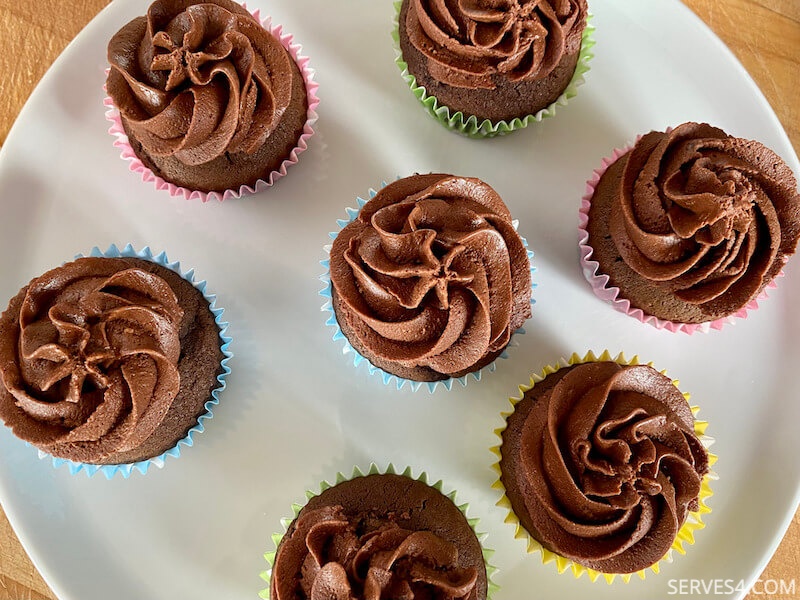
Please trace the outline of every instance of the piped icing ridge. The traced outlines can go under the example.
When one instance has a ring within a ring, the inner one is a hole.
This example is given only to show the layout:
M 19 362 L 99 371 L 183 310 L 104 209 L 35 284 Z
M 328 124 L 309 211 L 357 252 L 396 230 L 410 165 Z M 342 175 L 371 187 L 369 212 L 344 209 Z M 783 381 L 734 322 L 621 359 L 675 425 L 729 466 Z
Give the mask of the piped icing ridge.
M 199 3 L 188 0 L 156 0 L 150 7 L 146 16 L 135 19 L 123 27 L 109 42 L 108 56 L 111 67 L 106 89 L 126 121 L 127 126 L 149 155 L 160 157 L 173 156 L 184 164 L 197 166 L 227 154 L 256 152 L 276 129 L 291 100 L 294 73 L 289 56 L 279 41 L 271 35 L 240 5 L 229 0 Z
M 478 575 L 475 567 L 459 567 L 458 549 L 451 543 L 428 531 L 412 531 L 404 528 L 391 520 L 348 516 L 340 506 L 326 506 L 314 510 L 302 511 L 296 520 L 292 534 L 284 539 L 276 555 L 271 584 L 274 600 L 293 600 L 300 597 L 313 600 L 343 599 L 386 600 L 398 598 L 417 598 L 451 600 L 474 598 Z
M 666 133 L 652 132 L 642 137 L 627 155 L 620 188 L 611 205 L 609 228 L 614 244 L 626 265 L 654 286 L 710 314 L 734 312 L 746 306 L 782 269 L 800 239 L 800 198 L 793 173 L 776 154 L 758 142 L 733 137 L 708 124 L 686 123 Z
M 479 179 L 433 174 L 413 176 L 386 186 L 363 207 L 356 220 L 346 226 L 335 239 L 330 254 L 330 272 L 338 320 L 346 320 L 351 344 L 368 357 L 409 368 L 424 367 L 444 377 L 458 376 L 481 367 L 484 360 L 503 351 L 515 330 L 530 316 L 530 265 L 523 242 L 515 230 L 508 210 L 494 190 Z
M 13 403 L 4 401 L 2 418 L 16 435 L 53 455 L 86 462 L 97 462 L 115 453 L 123 453 L 137 447 L 152 434 L 164 418 L 178 392 L 181 383 L 177 365 L 181 354 L 180 330 L 184 312 L 168 283 L 154 274 L 107 258 L 83 258 L 50 271 L 30 282 L 12 303 L 19 311 L 18 319 L 13 322 L 3 314 L 4 335 L 0 337 L 0 372 L 5 389 L 13 398 Z
M 410 4 L 405 20 L 410 42 L 426 57 L 429 72 L 437 80 L 455 87 L 477 89 L 492 89 L 496 86 L 495 76 L 505 77 L 512 81 L 544 79 L 553 71 L 565 55 L 579 52 L 587 9 L 585 0 L 406 0 Z
M 530 533 L 545 547 L 586 567 L 605 573 L 632 573 L 648 567 L 665 557 L 690 511 L 697 511 L 702 480 L 709 470 L 709 456 L 695 433 L 693 414 L 683 395 L 667 376 L 646 365 L 625 366 L 612 362 L 592 362 L 564 368 L 535 385 L 518 405 L 504 436 L 501 467 L 506 488 L 516 490 L 511 496 L 513 509 Z M 506 437 L 513 426 L 513 440 Z

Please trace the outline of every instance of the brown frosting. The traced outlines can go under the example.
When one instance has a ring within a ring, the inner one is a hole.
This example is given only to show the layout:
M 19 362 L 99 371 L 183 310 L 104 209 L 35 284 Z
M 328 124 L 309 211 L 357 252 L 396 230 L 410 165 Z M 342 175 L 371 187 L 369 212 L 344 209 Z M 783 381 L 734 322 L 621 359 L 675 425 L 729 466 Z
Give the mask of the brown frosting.
M 129 135 L 137 140 L 146 154 L 155 157 L 174 157 L 186 165 L 200 165 L 227 154 L 256 152 L 277 127 L 292 98 L 293 78 L 298 76 L 289 56 L 278 40 L 271 35 L 240 5 L 229 0 L 198 3 L 191 0 L 155 0 L 145 16 L 135 19 L 121 29 L 109 43 L 108 56 L 111 67 L 107 89 L 122 116 Z
M 668 378 L 649 366 L 622 366 L 612 362 L 595 362 L 564 368 L 548 376 L 526 393 L 509 419 L 503 437 L 501 468 L 503 481 L 514 511 L 523 526 L 545 547 L 580 564 L 602 572 L 629 573 L 644 569 L 661 559 L 670 548 L 689 511 L 696 511 L 702 479 L 709 469 L 707 453 L 695 434 L 693 415 L 683 395 Z
M 180 328 L 184 312 L 169 284 L 154 273 L 132 267 L 125 261 L 102 258 L 83 258 L 52 270 L 31 281 L 13 301 L 0 322 L 0 373 L 5 391 L 13 398 L 12 402 L 3 401 L 1 416 L 20 438 L 56 456 L 97 463 L 112 454 L 129 452 L 147 439 L 163 421 L 182 383 L 177 366 L 181 352 Z
M 587 10 L 585 0 L 533 0 L 526 2 L 518 0 L 406 0 L 409 4 L 405 17 L 405 30 L 412 45 L 427 58 L 427 71 L 438 81 L 460 88 L 495 88 L 497 75 L 512 81 L 537 80 L 545 78 L 555 69 L 565 55 L 575 53 L 579 48 Z
M 297 599 L 295 574 L 301 573 L 299 584 L 303 598 L 310 600 L 351 599 L 379 600 L 423 598 L 447 600 L 469 598 L 478 579 L 475 567 L 462 568 L 458 567 L 458 548 L 429 531 L 409 531 L 390 521 L 367 532 L 360 531 L 358 520 L 348 517 L 340 507 L 325 507 L 304 513 L 298 517 L 293 535 L 281 548 L 273 575 L 274 580 L 275 600 Z
M 668 133 L 652 132 L 641 138 L 627 157 L 619 191 L 612 202 L 608 227 L 620 257 L 629 268 L 663 292 L 671 293 L 680 301 L 693 305 L 705 314 L 732 313 L 747 305 L 781 270 L 800 238 L 800 199 L 793 174 L 777 155 L 758 142 L 731 137 L 721 130 L 706 124 L 686 123 Z
M 512 334 L 530 315 L 530 266 L 522 240 L 514 229 L 509 211 L 492 187 L 477 179 L 433 174 L 413 176 L 388 185 L 363 207 L 357 219 L 342 229 L 332 246 L 330 268 L 335 310 L 341 327 L 355 348 L 382 369 L 408 376 L 404 369 L 423 369 L 410 377 L 425 380 L 441 379 L 477 370 L 506 348 Z
M 331 598 L 346 600 L 442 599 L 486 600 L 488 585 L 483 551 L 475 533 L 465 516 L 452 500 L 433 487 L 404 475 L 390 474 L 370 474 L 341 482 L 310 499 L 287 529 L 279 544 L 273 563 L 270 584 L 270 597 L 274 600 L 325 600 Z

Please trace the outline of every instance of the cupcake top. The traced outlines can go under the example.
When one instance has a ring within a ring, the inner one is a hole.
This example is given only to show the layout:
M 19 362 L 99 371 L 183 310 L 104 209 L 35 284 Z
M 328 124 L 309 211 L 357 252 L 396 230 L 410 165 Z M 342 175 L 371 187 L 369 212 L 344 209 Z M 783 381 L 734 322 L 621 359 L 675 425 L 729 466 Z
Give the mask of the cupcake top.
M 280 42 L 268 32 L 240 5 L 229 0 L 194 2 L 187 0 L 155 0 L 145 15 L 133 20 L 113 36 L 108 47 L 108 57 L 111 67 L 107 82 L 107 90 L 124 120 L 128 133 L 140 143 L 144 154 L 155 157 L 173 157 L 187 165 L 201 165 L 228 154 L 257 152 L 276 129 L 292 98 L 294 81 L 300 74 Z
M 539 0 L 527 2 L 516 0 L 459 0 L 453 3 L 440 0 L 405 0 L 408 5 L 405 28 L 414 47 L 426 57 L 428 70 L 435 79 L 454 87 L 490 89 L 495 88 L 497 76 L 513 81 L 545 79 L 556 67 L 565 54 L 577 53 L 581 44 L 581 36 L 586 23 L 587 8 L 585 0 Z
M 709 321 L 733 314 L 748 305 L 781 270 L 800 240 L 800 196 L 794 174 L 778 156 L 759 142 L 737 138 L 707 124 L 685 123 L 668 132 L 652 132 L 644 136 L 609 171 L 608 183 L 601 179 L 592 202 L 590 221 L 601 219 L 603 224 L 590 224 L 590 243 L 603 272 L 611 276 L 611 281 L 633 305 L 657 317 L 687 323 Z M 606 234 L 622 264 L 614 265 L 601 247 Z M 601 227 L 592 234 L 591 227 Z
M 167 426 L 166 440 L 155 439 L 181 390 L 182 377 L 195 372 L 182 394 L 199 392 L 193 387 L 199 381 L 200 407 L 205 401 L 215 380 L 220 358 L 218 331 L 195 288 L 170 270 L 140 259 L 82 258 L 36 277 L 14 298 L 0 320 L 0 416 L 16 436 L 57 457 L 85 463 L 100 464 L 127 462 L 154 456 L 175 443 Z M 202 351 L 191 347 L 200 340 L 213 345 Z M 187 366 L 183 352 L 197 359 L 197 364 Z M 188 417 L 196 421 L 196 408 Z M 180 399 L 181 409 L 188 409 Z
M 624 366 L 611 361 L 583 363 L 560 369 L 533 386 L 516 406 L 506 425 L 501 450 L 501 477 L 513 510 L 526 530 L 546 548 L 594 570 L 607 573 L 632 573 L 646 568 L 666 556 L 689 512 L 697 510 L 702 478 L 709 470 L 708 455 L 695 433 L 693 415 L 685 398 L 668 377 L 648 366 Z
M 279 544 L 272 570 L 270 596 L 271 600 L 324 600 L 335 598 L 374 600 L 404 598 L 429 598 L 433 600 L 484 600 L 488 583 L 480 544 L 463 514 L 447 497 L 426 484 L 402 475 L 374 474 L 342 482 L 312 498 L 300 512 Z
M 477 179 L 438 174 L 408 176 L 383 188 L 337 236 L 330 251 L 330 270 L 334 307 L 341 328 L 353 346 L 377 366 L 406 378 L 427 381 L 461 376 L 487 365 L 506 347 L 513 332 L 530 316 L 530 265 L 523 242 L 515 230 L 510 213 L 498 194 L 487 184 Z

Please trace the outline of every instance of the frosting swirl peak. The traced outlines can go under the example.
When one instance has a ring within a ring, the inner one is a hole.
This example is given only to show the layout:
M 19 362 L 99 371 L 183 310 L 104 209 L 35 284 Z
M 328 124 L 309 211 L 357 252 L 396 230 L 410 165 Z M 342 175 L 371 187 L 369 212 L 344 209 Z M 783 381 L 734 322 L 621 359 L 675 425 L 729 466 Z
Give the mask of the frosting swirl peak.
M 290 58 L 278 40 L 270 34 L 240 5 L 229 0 L 198 3 L 185 0 L 155 0 L 145 16 L 135 19 L 122 28 L 109 42 L 108 55 L 111 68 L 106 88 L 124 117 L 129 131 L 142 145 L 147 154 L 157 157 L 173 156 L 186 165 L 201 165 L 228 153 L 254 153 L 262 146 L 278 125 L 291 100 L 293 71 Z
M 332 247 L 330 268 L 335 310 L 341 327 L 354 347 L 378 366 L 392 373 L 398 368 L 416 370 L 411 378 L 434 381 L 475 371 L 494 359 L 508 344 L 512 334 L 530 314 L 530 266 L 522 240 L 515 231 L 507 208 L 493 189 L 481 180 L 444 175 L 418 175 L 388 185 L 363 207 L 357 219 L 341 230 Z
M 327 506 L 316 510 L 303 511 L 296 521 L 292 535 L 282 543 L 276 558 L 272 587 L 274 600 L 293 600 L 298 597 L 314 600 L 384 600 L 405 599 L 456 600 L 473 598 L 478 575 L 475 567 L 458 567 L 458 548 L 429 531 L 409 531 L 390 521 L 368 531 L 361 531 L 357 522 L 347 516 L 340 506 Z M 300 572 L 299 583 L 291 576 Z M 303 594 L 296 594 L 296 585 Z
M 544 79 L 555 69 L 565 54 L 573 52 L 580 44 L 580 36 L 585 23 L 586 5 L 582 0 L 457 0 L 453 2 L 442 0 L 406 0 L 410 2 L 406 25 L 411 43 L 427 58 L 428 70 L 437 80 L 456 87 L 491 89 L 495 87 L 494 75 L 500 75 L 512 81 Z
M 629 573 L 644 569 L 661 559 L 670 548 L 689 512 L 697 510 L 702 478 L 709 470 L 708 455 L 694 431 L 694 418 L 686 400 L 670 379 L 648 366 L 622 366 L 612 361 L 581 364 L 561 369 L 534 386 L 516 408 L 503 435 L 501 468 L 503 481 L 514 510 L 524 527 L 548 549 L 601 572 Z
M 3 403 L 3 419 L 13 428 L 16 435 L 56 456 L 62 456 L 83 462 L 98 462 L 113 453 L 123 453 L 136 447 L 149 437 L 162 421 L 180 387 L 180 377 L 177 365 L 181 353 L 180 328 L 184 313 L 168 283 L 154 274 L 107 258 L 83 258 L 46 273 L 31 282 L 12 302 L 9 311 L 18 310 L 18 319 L 13 322 L 4 313 L 0 341 L 0 373 L 6 392 L 13 397 L 13 403 Z
M 712 318 L 733 313 L 748 304 L 780 271 L 800 240 L 800 199 L 793 174 L 778 156 L 758 142 L 735 138 L 708 124 L 686 123 L 667 133 L 652 132 L 642 137 L 628 155 L 619 190 L 611 206 L 608 228 L 620 256 L 629 268 L 650 284 Z

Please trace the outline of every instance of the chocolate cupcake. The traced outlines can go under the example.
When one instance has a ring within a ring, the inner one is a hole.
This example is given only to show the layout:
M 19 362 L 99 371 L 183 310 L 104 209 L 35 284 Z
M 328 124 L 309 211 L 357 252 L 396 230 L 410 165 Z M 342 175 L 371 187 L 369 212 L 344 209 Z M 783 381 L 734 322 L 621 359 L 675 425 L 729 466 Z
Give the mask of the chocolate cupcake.
M 255 190 L 258 184 L 270 184 L 305 148 L 317 101 L 310 79 L 311 71 L 279 27 L 269 30 L 239 4 L 230 0 L 195 2 L 183 0 L 155 0 L 145 16 L 134 19 L 113 36 L 108 46 L 109 74 L 105 85 L 120 122 L 120 132 L 144 167 L 158 180 L 172 185 L 172 193 L 234 195 Z
M 683 552 L 683 540 L 692 540 L 691 532 L 701 527 L 700 512 L 709 512 L 703 501 L 710 495 L 707 480 L 710 475 L 710 456 L 704 446 L 705 423 L 696 422 L 686 397 L 668 377 L 649 366 L 610 357 L 607 352 L 597 359 L 591 352 L 584 359 L 574 355 L 569 362 L 546 368 L 541 377 L 532 378 L 530 386 L 522 387 L 523 397 L 512 400 L 513 412 L 506 415 L 505 427 L 497 431 L 503 441 L 496 450 L 498 457 L 499 487 L 505 492 L 501 504 L 507 506 L 520 527 L 541 548 L 590 571 L 590 576 L 643 573 L 649 567 L 654 567 L 675 548 Z M 578 576 L 584 570 L 573 568 Z
M 690 332 L 702 325 L 719 328 L 731 315 L 743 316 L 776 277 L 796 248 L 800 234 L 800 196 L 794 174 L 778 156 L 759 142 L 737 138 L 707 124 L 685 123 L 668 132 L 652 132 L 641 137 L 634 145 L 605 161 L 596 178 L 590 181 L 581 211 L 581 248 L 584 271 L 599 296 L 612 300 L 616 307 L 656 326 Z
M 565 92 L 571 85 L 570 97 L 588 67 L 590 41 L 587 26 L 588 10 L 586 0 L 550 0 L 524 3 L 516 0 L 439 3 L 425 0 L 402 0 L 399 6 L 397 38 L 401 55 L 401 69 L 413 79 L 412 88 L 424 104 L 430 98 L 435 98 L 437 106 L 430 107 L 434 115 L 450 127 L 474 136 L 494 135 L 527 125 L 527 119 L 559 101 L 566 102 Z M 439 105 L 447 108 L 447 116 L 438 114 Z
M 454 494 L 446 496 L 441 491 L 441 482 L 429 487 L 423 474 L 420 480 L 410 477 L 410 469 L 398 476 L 390 466 L 389 473 L 379 473 L 374 467 L 366 477 L 358 470 L 349 481 L 341 477 L 333 488 L 325 484 L 319 496 L 311 494 L 307 504 L 301 508 L 277 542 L 277 551 L 267 555 L 272 569 L 263 574 L 270 587 L 261 594 L 273 600 L 289 600 L 335 598 L 421 598 L 457 600 L 484 600 L 489 596 L 490 584 L 483 550 L 473 527 L 453 500 Z
M 391 183 L 377 192 L 336 236 L 330 250 L 329 273 L 331 305 L 335 323 L 354 350 L 385 372 L 407 381 L 429 382 L 449 380 L 474 373 L 493 362 L 507 348 L 512 336 L 531 314 L 531 268 L 525 241 L 517 234 L 509 212 L 499 195 L 487 184 L 477 179 L 440 174 L 414 175 Z
M 33 279 L 11 301 L 0 319 L 0 417 L 16 436 L 56 459 L 64 459 L 76 465 L 139 465 L 143 472 L 149 460 L 159 457 L 159 463 L 207 416 L 227 373 L 226 359 L 230 356 L 219 317 L 222 311 L 211 306 L 202 284 L 199 288 L 170 267 L 163 254 L 153 258 L 148 249 L 138 254 L 129 247 L 119 253 L 113 246 L 108 253 L 117 257 L 95 255 L 76 259 Z

